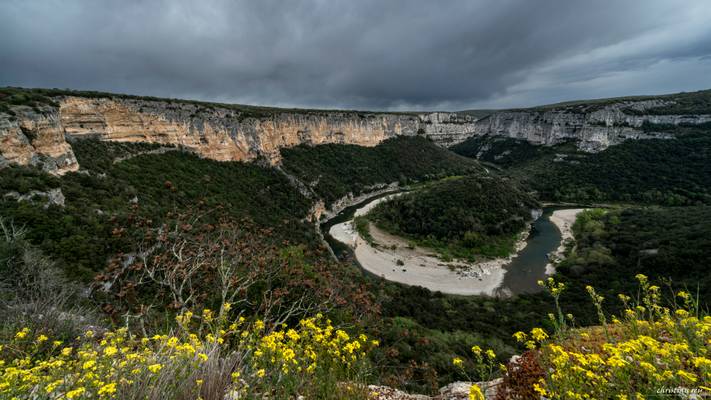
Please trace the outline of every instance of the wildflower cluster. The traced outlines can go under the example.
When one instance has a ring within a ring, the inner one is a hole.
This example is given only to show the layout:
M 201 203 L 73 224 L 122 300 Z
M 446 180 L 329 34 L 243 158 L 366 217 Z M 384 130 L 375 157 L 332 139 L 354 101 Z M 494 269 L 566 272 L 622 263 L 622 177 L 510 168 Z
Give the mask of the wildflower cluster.
M 546 280 L 538 280 L 538 285 L 542 287 L 551 294 L 552 298 L 553 297 L 557 315 L 549 314 L 549 318 L 556 330 L 561 336 L 567 329 L 566 317 L 563 314 L 560 305 L 560 296 L 566 290 L 566 285 L 561 282 L 556 282 L 551 276 Z M 568 315 L 568 319 L 572 320 L 572 316 Z
M 660 290 L 658 286 L 650 285 L 646 276 L 637 275 L 641 288 L 641 300 L 633 304 L 629 296 L 619 295 L 626 307 L 623 317 L 613 317 L 611 324 L 607 323 L 600 306 L 603 300 L 592 288 L 587 288 L 600 315 L 601 327 L 572 331 L 566 340 L 546 341 L 547 335 L 532 332 L 533 341 L 528 341 L 528 335 L 520 332 L 515 335 L 516 339 L 529 345 L 544 342 L 540 346 L 540 361 L 550 372 L 534 386 L 539 395 L 554 399 L 642 399 L 655 396 L 658 389 L 665 387 L 691 387 L 711 392 L 711 316 L 701 314 L 697 301 L 686 292 L 679 292 L 676 297 L 682 300 L 670 308 L 660 305 Z
M 505 366 L 499 363 L 497 369 L 496 353 L 490 349 L 483 351 L 480 346 L 475 345 L 470 349 L 474 358 L 474 364 L 476 372 L 481 380 L 490 380 L 498 369 L 505 370 Z M 469 400 L 485 400 L 484 393 L 481 387 L 474 383 L 470 388 L 469 396 Z M 469 380 L 473 380 L 467 375 L 464 366 L 465 360 L 459 357 L 455 357 L 452 361 L 453 365 L 459 369 Z M 487 387 L 483 387 L 484 391 L 486 391 Z
M 89 330 L 70 344 L 54 341 L 45 335 L 26 328 L 18 331 L 10 341 L 0 346 L 0 398 L 91 399 L 147 398 L 149 393 L 161 393 L 162 398 L 206 398 L 205 393 L 215 393 L 215 387 L 224 396 L 247 398 L 258 397 L 267 392 L 275 394 L 273 385 L 282 385 L 279 394 L 287 397 L 316 391 L 308 385 L 315 385 L 332 396 L 337 394 L 336 382 L 327 388 L 320 374 L 356 381 L 367 351 L 378 343 L 362 335 L 352 338 L 346 332 L 336 329 L 322 316 L 302 320 L 294 330 L 283 326 L 273 331 L 260 320 L 249 323 L 243 318 L 228 322 L 224 308 L 216 315 L 207 309 L 196 315 L 189 311 L 176 317 L 179 328 L 172 334 L 137 337 L 123 328 L 99 334 Z
M 259 377 L 263 378 L 260 383 L 265 388 L 280 388 L 297 387 L 305 382 L 313 380 L 315 376 L 333 381 L 334 386 L 341 382 L 358 380 L 357 375 L 364 373 L 367 351 L 380 344 L 377 340 L 370 340 L 363 334 L 353 337 L 344 331 L 333 327 L 331 321 L 319 314 L 315 317 L 301 320 L 295 330 L 283 325 L 270 333 L 261 336 L 256 333 L 251 336 L 255 341 L 246 347 L 255 350 L 251 359 L 251 367 Z M 260 324 L 256 324 L 253 330 L 258 331 L 264 327 Z
M 199 356 L 205 348 L 205 343 L 195 336 L 186 340 L 160 335 L 150 338 L 138 339 L 128 334 L 125 328 L 103 334 L 99 340 L 93 331 L 87 331 L 71 345 L 66 346 L 60 341 L 50 341 L 44 334 L 35 335 L 26 327 L 16 334 L 12 342 L 5 345 L 0 362 L 0 396 L 24 398 L 31 393 L 41 393 L 43 398 L 55 399 L 96 398 L 102 399 L 115 397 L 120 388 L 127 388 L 138 384 L 152 386 L 160 380 L 160 373 L 165 365 L 179 363 L 185 367 L 197 369 L 202 360 Z

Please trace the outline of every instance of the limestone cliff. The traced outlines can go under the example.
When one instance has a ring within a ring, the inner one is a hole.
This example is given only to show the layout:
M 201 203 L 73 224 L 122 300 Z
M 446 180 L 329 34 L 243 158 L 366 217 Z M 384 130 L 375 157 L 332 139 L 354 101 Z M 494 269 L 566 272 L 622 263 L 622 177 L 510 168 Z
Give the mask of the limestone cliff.
M 603 106 L 593 103 L 577 106 L 564 106 L 548 108 L 537 108 L 496 112 L 475 122 L 475 131 L 477 135 L 497 135 L 526 140 L 534 144 L 551 145 L 568 140 L 575 140 L 581 150 L 593 152 L 599 151 L 628 139 L 667 138 L 671 135 L 656 129 L 642 129 L 644 124 L 671 125 L 705 123 L 711 121 L 711 114 L 680 114 L 660 115 L 649 111 L 657 108 L 674 104 L 674 100 L 641 100 L 612 102 Z
M 71 147 L 66 141 L 59 116 L 55 109 L 48 107 L 37 109 L 26 107 L 14 107 L 15 117 L 10 119 L 8 115 L 0 113 L 0 168 L 10 163 L 40 166 L 47 171 L 56 174 L 62 174 L 69 171 L 76 171 L 79 167 Z
M 273 109 L 107 95 L 86 97 L 71 95 L 55 96 L 50 103 L 39 106 L 11 106 L 6 113 L 0 110 L 0 167 L 11 163 L 40 166 L 51 173 L 60 174 L 78 170 L 79 166 L 66 138 L 96 137 L 103 140 L 129 142 L 147 142 L 176 145 L 210 159 L 245 161 L 264 159 L 274 165 L 280 162 L 280 149 L 301 144 L 312 145 L 334 143 L 374 146 L 386 139 L 399 135 L 426 135 L 439 145 L 446 146 L 458 143 L 473 135 L 499 135 L 523 139 L 535 144 L 552 145 L 567 140 L 576 140 L 579 148 L 586 151 L 598 151 L 628 139 L 665 138 L 671 134 L 655 130 L 654 126 L 704 123 L 711 121 L 711 113 L 681 112 L 689 103 L 689 96 L 706 96 L 706 91 L 653 98 L 626 100 L 611 100 L 495 112 L 481 119 L 462 113 L 382 113 L 342 111 Z M 677 112 L 666 114 L 657 111 L 670 106 Z
M 59 174 L 78 169 L 72 150 L 65 140 L 65 135 L 72 138 L 95 137 L 104 140 L 127 142 L 146 142 L 176 145 L 210 159 L 245 161 L 263 158 L 275 165 L 280 161 L 280 148 L 306 144 L 340 143 L 373 146 L 392 136 L 425 134 L 442 144 L 449 144 L 463 139 L 474 131 L 473 118 L 459 116 L 454 113 L 411 114 L 405 113 L 370 113 L 327 111 L 274 111 L 255 117 L 246 115 L 239 108 L 204 106 L 199 103 L 142 100 L 130 98 L 93 98 L 66 96 L 58 99 L 58 107 L 45 106 L 40 114 L 25 106 L 12 120 L 8 115 L 0 114 L 0 163 L 5 164 L 12 162 L 24 165 L 42 165 L 46 170 Z

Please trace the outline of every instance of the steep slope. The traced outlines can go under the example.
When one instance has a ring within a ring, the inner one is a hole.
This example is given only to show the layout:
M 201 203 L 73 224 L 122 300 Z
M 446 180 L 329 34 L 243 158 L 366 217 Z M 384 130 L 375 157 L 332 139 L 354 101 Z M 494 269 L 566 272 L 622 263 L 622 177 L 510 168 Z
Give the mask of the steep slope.
M 475 172 L 484 172 L 476 161 L 459 156 L 437 146 L 427 139 L 420 137 L 399 137 L 387 140 L 372 148 L 350 145 L 299 146 L 283 150 L 283 168 L 311 187 L 322 200 L 330 207 L 334 201 L 349 195 L 356 195 L 372 190 L 375 186 L 397 182 L 404 185 L 410 181 L 419 181 Z
M 571 140 L 576 141 L 579 149 L 588 152 L 596 152 L 630 139 L 667 138 L 671 136 L 662 129 L 643 129 L 650 125 L 658 128 L 663 126 L 694 125 L 711 121 L 711 90 L 659 96 L 631 97 L 562 103 L 526 109 L 497 111 L 477 121 L 475 131 L 476 135 L 493 135 L 525 140 L 533 144 L 552 145 Z
M 218 104 L 95 93 L 44 90 L 2 89 L 0 96 L 0 166 L 12 163 L 23 165 L 38 165 L 51 172 L 61 174 L 78 169 L 77 160 L 64 138 L 96 137 L 105 140 L 123 142 L 144 142 L 174 145 L 193 151 L 203 157 L 223 161 L 247 161 L 263 158 L 276 165 L 280 160 L 279 149 L 303 144 L 312 145 L 331 143 L 374 146 L 390 137 L 424 135 L 430 137 L 442 144 L 449 144 L 460 141 L 473 132 L 475 118 L 451 113 L 416 114 L 412 113 L 378 113 L 349 111 L 295 110 Z
M 540 199 L 548 201 L 579 202 L 636 202 L 669 205 L 711 204 L 711 167 L 708 161 L 711 157 L 711 124 L 703 124 L 690 127 L 661 127 L 664 131 L 675 139 L 656 139 L 639 142 L 626 142 L 597 153 L 591 154 L 579 151 L 571 142 L 550 146 L 535 146 L 523 140 L 494 136 L 473 137 L 451 148 L 457 153 L 495 164 L 506 169 L 505 173 L 523 183 L 531 190 L 537 192 Z

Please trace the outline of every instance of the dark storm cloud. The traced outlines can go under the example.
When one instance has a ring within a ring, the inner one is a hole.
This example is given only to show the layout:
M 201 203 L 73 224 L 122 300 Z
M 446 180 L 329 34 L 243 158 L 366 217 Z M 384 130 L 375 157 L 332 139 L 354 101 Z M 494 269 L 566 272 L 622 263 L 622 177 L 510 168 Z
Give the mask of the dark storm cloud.
M 578 98 L 711 88 L 711 3 L 704 1 L 508 1 L 334 1 L 22 1 L 7 0 L 0 3 L 0 85 L 79 88 L 152 95 L 259 104 L 310 107 L 388 109 L 450 109 L 519 106 Z

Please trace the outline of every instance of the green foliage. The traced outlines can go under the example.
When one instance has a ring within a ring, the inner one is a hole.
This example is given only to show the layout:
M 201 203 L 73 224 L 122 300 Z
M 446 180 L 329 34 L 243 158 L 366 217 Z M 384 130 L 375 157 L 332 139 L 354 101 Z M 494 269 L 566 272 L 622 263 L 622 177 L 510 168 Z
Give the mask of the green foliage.
M 703 90 L 701 91 L 677 94 L 675 95 L 665 96 L 665 99 L 669 99 L 673 101 L 673 103 L 664 106 L 652 108 L 644 111 L 646 113 L 661 115 L 670 114 L 711 114 L 711 90 Z M 624 111 L 629 113 L 629 109 Z
M 131 143 L 113 142 L 94 140 L 74 139 L 71 143 L 79 164 L 83 170 L 88 170 L 94 173 L 104 173 L 111 170 L 115 163 L 143 154 L 148 154 L 162 150 L 178 150 L 178 148 L 168 145 L 164 145 L 152 143 Z
M 711 202 L 711 166 L 708 162 L 711 157 L 711 137 L 706 133 L 700 133 L 669 140 L 654 140 L 628 141 L 616 146 L 611 147 L 602 152 L 575 159 L 571 161 L 537 163 L 530 168 L 525 168 L 519 176 L 539 192 L 542 198 L 556 201 L 597 202 L 605 201 L 653 203 L 668 205 L 686 205 Z
M 465 257 L 472 258 L 478 255 L 489 257 L 506 256 L 512 252 L 517 236 L 525 226 L 530 217 L 530 210 L 537 206 L 535 200 L 518 189 L 507 180 L 497 176 L 468 176 L 457 179 L 447 179 L 417 191 L 399 196 L 377 205 L 368 215 L 378 226 L 395 234 L 405 236 L 421 244 L 438 250 L 447 257 Z
M 372 245 L 374 244 L 374 240 L 369 230 L 369 220 L 364 216 L 358 216 L 353 219 L 353 224 L 358 234 L 365 240 Z
M 516 348 L 516 343 L 511 334 L 519 330 L 529 330 L 547 319 L 546 314 L 552 311 L 549 298 L 543 293 L 521 295 L 511 298 L 503 299 L 475 296 L 451 296 L 421 288 L 387 283 L 382 294 L 384 323 L 378 336 L 383 339 L 379 350 L 387 355 L 387 360 L 376 360 L 377 364 L 382 366 L 381 375 L 384 382 L 409 387 L 414 391 L 429 392 L 433 389 L 464 378 L 452 364 L 453 356 L 469 353 L 472 345 L 495 349 L 502 361 L 519 352 Z M 437 382 L 434 386 L 431 382 L 433 374 Z M 469 375 L 476 376 L 475 371 L 468 371 Z
M 311 185 L 316 193 L 325 200 L 327 205 L 351 192 L 357 194 L 365 192 L 374 185 L 399 181 L 402 185 L 411 181 L 431 180 L 470 172 L 481 171 L 481 167 L 475 161 L 459 156 L 439 147 L 423 137 L 396 137 L 371 148 L 353 145 L 328 144 L 311 147 L 304 145 L 289 149 L 282 149 L 283 162 L 285 170 Z
M 296 243 L 312 241 L 313 231 L 300 219 L 306 216 L 310 203 L 277 170 L 252 164 L 211 161 L 186 152 L 172 151 L 163 154 L 141 155 L 113 164 L 112 157 L 138 153 L 154 147 L 146 145 L 120 144 L 89 140 L 72 143 L 81 165 L 92 169 L 55 178 L 32 168 L 14 167 L 5 169 L 0 177 L 3 194 L 10 190 L 26 191 L 60 187 L 66 199 L 66 207 L 46 206 L 40 202 L 19 202 L 10 198 L 0 197 L 0 215 L 28 228 L 27 239 L 38 246 L 72 277 L 87 280 L 106 266 L 107 259 L 114 254 L 131 251 L 135 240 L 121 231 L 135 214 L 144 216 L 158 222 L 169 212 L 182 209 L 201 202 L 207 207 L 216 209 L 238 218 L 248 218 L 260 225 L 274 228 L 281 239 L 290 239 Z
M 579 153 L 570 143 L 551 147 L 535 146 L 514 139 L 474 138 L 453 149 L 463 154 L 476 155 L 482 159 L 507 167 L 506 173 L 531 190 L 537 192 L 540 200 L 562 202 L 592 203 L 611 202 L 657 204 L 671 206 L 705 204 L 711 204 L 711 165 L 708 161 L 711 157 L 711 138 L 705 125 L 692 127 L 684 126 L 674 128 L 675 139 L 656 139 L 627 141 L 595 154 Z
M 663 106 L 640 110 L 627 107 L 623 111 L 628 114 L 636 115 L 647 114 L 655 114 L 659 115 L 672 114 L 707 114 L 711 113 L 711 90 L 703 90 L 694 92 L 685 92 L 662 95 L 636 96 L 569 101 L 534 107 L 527 109 L 522 109 L 522 111 L 542 111 L 559 110 L 567 112 L 580 113 L 588 113 L 596 111 L 608 106 L 625 102 L 633 102 L 653 100 L 669 102 L 669 104 Z
M 527 141 L 498 136 L 482 135 L 484 136 L 473 136 L 460 143 L 450 147 L 452 151 L 463 156 L 477 159 L 504 167 L 509 167 L 521 165 L 546 155 L 552 155 L 555 151 L 559 151 L 559 147 L 557 148 L 533 145 Z M 575 146 L 566 146 L 567 149 L 571 149 Z
M 15 113 L 11 108 L 14 106 L 25 106 L 32 107 L 36 111 L 40 111 L 40 107 L 45 106 L 51 106 L 56 107 L 57 105 L 52 98 L 46 95 L 42 92 L 17 88 L 6 87 L 8 88 L 0 88 L 0 113 L 7 113 L 14 117 Z
M 12 87 L 2 87 L 0 91 L 0 112 L 14 114 L 9 107 L 13 105 L 24 105 L 31 106 L 36 108 L 45 105 L 56 107 L 57 105 L 53 98 L 64 96 L 74 96 L 88 98 L 120 99 L 165 102 L 171 104 L 184 104 L 197 106 L 199 110 L 213 110 L 218 108 L 235 110 L 239 112 L 238 119 L 251 118 L 268 118 L 280 113 L 292 113 L 314 115 L 322 115 L 341 112 L 354 114 L 362 118 L 369 118 L 379 113 L 366 111 L 302 109 L 292 108 L 282 108 L 235 104 L 230 104 L 171 98 L 162 98 L 150 96 L 140 96 L 106 92 L 63 89 L 22 88 Z M 388 114 L 400 114 L 407 115 L 412 113 L 402 112 L 391 112 Z
M 711 278 L 708 273 L 711 262 L 711 207 L 707 206 L 696 207 L 650 208 L 629 208 L 608 211 L 596 210 L 582 213 L 573 227 L 576 239 L 576 247 L 558 269 L 559 273 L 572 283 L 570 294 L 584 300 L 584 285 L 594 286 L 609 299 L 614 299 L 618 293 L 631 293 L 636 287 L 635 275 L 641 273 L 659 279 L 673 281 L 678 289 L 685 289 L 693 293 L 699 293 L 701 305 L 708 306 L 711 302 Z M 622 304 L 611 304 L 618 307 Z
M 379 335 L 382 343 L 387 345 L 376 350 L 372 357 L 377 365 L 382 366 L 381 378 L 385 384 L 404 388 L 409 391 L 421 393 L 436 393 L 437 389 L 444 384 L 467 379 L 463 372 L 475 379 L 486 379 L 469 369 L 464 371 L 452 364 L 452 358 L 458 354 L 468 354 L 473 344 L 493 349 L 498 353 L 510 354 L 515 349 L 497 338 L 485 337 L 475 331 L 442 331 L 426 327 L 409 318 L 395 317 L 385 321 L 383 328 Z

